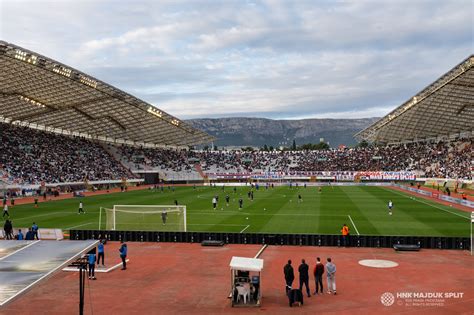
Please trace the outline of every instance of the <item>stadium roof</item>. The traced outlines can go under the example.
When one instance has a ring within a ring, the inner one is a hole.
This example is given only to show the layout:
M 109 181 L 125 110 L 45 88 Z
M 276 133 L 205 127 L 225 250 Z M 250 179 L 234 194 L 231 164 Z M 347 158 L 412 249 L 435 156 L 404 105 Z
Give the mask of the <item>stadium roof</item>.
M 393 143 L 409 141 L 418 141 L 441 137 L 457 135 L 461 136 L 466 135 L 471 137 L 474 133 L 474 54 L 466 59 L 413 97 L 373 124 L 355 135 L 356 139 L 380 143 Z
M 0 122 L 14 123 L 48 131 L 120 143 L 148 145 L 153 146 L 185 146 L 203 143 L 209 143 L 215 139 L 206 133 L 192 127 L 186 123 L 139 99 L 77 70 L 46 57 L 9 43 L 0 40 L 0 67 L 1 71 L 0 90 Z

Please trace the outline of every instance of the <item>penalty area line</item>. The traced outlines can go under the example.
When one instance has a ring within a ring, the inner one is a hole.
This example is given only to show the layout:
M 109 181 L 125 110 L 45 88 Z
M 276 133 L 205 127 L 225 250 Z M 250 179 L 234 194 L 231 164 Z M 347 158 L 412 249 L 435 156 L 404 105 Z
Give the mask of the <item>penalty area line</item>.
M 243 233 L 246 229 L 250 227 L 250 225 L 247 225 L 245 228 L 240 231 L 240 233 Z
M 356 231 L 357 235 L 361 235 L 360 234 L 355 224 L 350 215 L 348 215 L 349 218 L 352 224 Z

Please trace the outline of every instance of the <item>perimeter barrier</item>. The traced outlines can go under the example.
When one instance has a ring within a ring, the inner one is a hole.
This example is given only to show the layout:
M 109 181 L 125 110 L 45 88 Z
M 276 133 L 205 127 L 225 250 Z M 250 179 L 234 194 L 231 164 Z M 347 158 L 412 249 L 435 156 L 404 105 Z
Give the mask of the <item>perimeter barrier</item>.
M 208 232 L 166 232 L 144 231 L 117 231 L 95 230 L 70 230 L 70 240 L 84 240 L 105 238 L 110 241 L 145 242 L 195 243 L 200 243 L 205 240 L 223 241 L 226 244 L 256 244 L 304 246 L 327 246 L 340 247 L 344 246 L 344 241 L 341 235 L 297 234 L 244 233 Z M 418 245 L 423 249 L 447 249 L 470 250 L 470 238 L 466 237 L 440 237 L 418 236 L 385 236 L 351 235 L 346 239 L 346 246 L 355 247 L 391 248 L 395 245 Z

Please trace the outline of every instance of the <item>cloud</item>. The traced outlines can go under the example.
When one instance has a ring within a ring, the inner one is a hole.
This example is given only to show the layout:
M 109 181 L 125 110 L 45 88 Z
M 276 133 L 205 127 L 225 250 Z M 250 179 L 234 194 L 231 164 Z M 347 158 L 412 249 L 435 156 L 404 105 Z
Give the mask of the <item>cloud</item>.
M 431 2 L 426 1 L 322 1 L 317 3 L 306 1 L 158 1 L 86 1 L 2 0 L 0 30 L 2 38 L 61 61 L 141 98 L 180 118 L 236 116 L 253 116 L 273 118 L 306 117 L 356 117 L 382 115 L 405 101 L 465 58 L 474 51 L 472 10 L 473 2 L 463 0 Z

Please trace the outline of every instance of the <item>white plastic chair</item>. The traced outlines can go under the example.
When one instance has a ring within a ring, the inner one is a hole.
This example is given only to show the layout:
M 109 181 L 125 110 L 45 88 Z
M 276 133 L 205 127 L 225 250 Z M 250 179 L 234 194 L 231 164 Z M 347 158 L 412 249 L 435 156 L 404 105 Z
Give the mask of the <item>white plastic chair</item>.
M 236 288 L 238 293 L 237 302 L 241 301 L 240 300 L 240 296 L 243 296 L 244 302 L 244 304 L 247 304 L 247 296 L 250 300 L 250 290 L 248 288 L 241 286 L 237 286 Z

